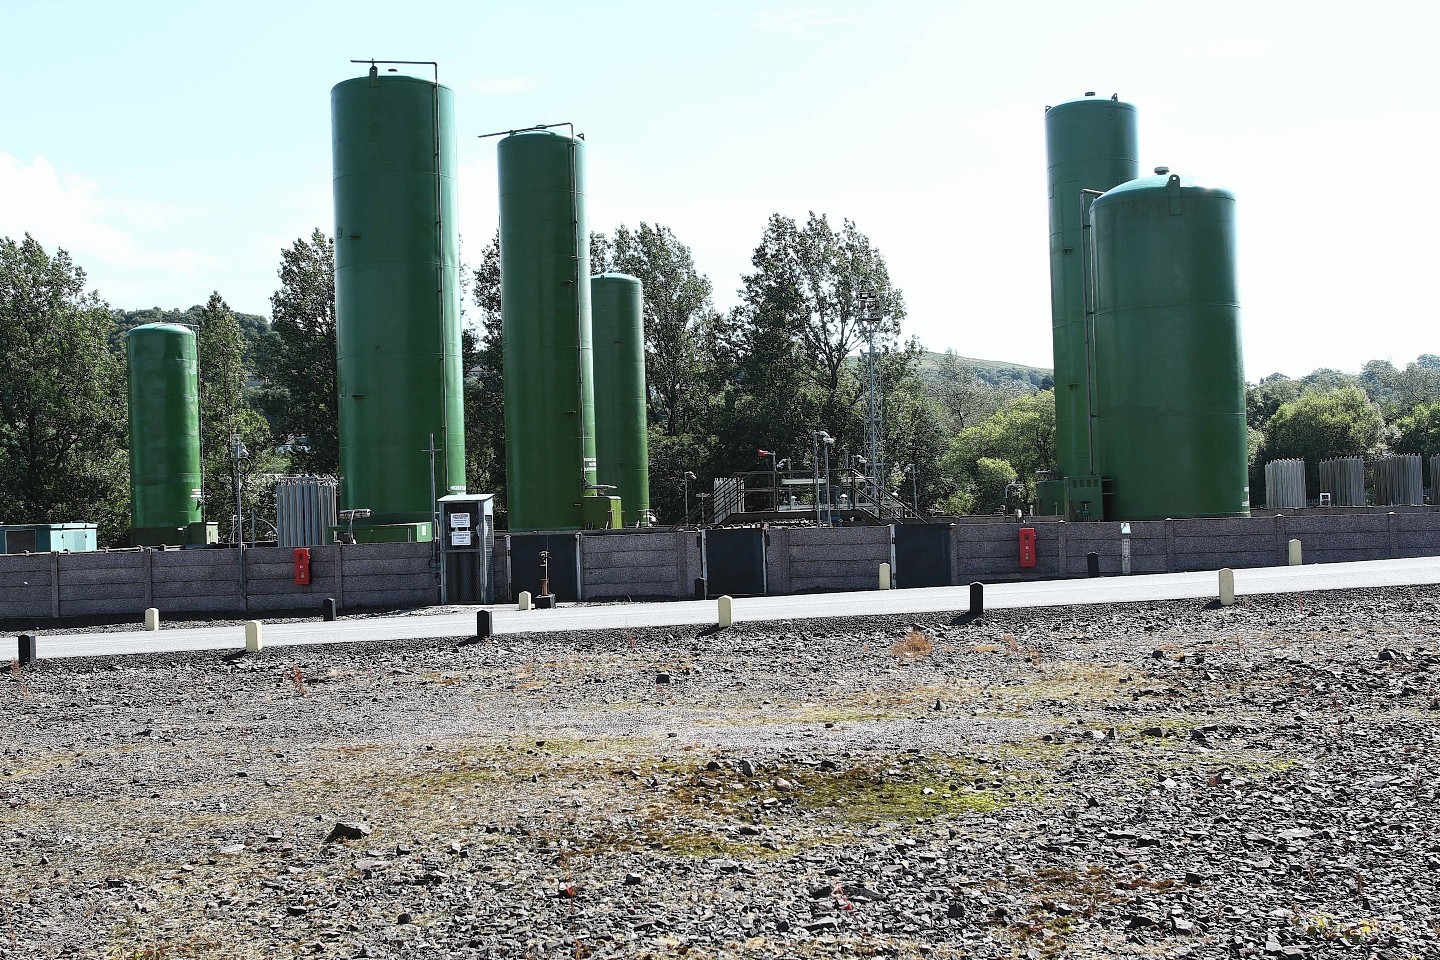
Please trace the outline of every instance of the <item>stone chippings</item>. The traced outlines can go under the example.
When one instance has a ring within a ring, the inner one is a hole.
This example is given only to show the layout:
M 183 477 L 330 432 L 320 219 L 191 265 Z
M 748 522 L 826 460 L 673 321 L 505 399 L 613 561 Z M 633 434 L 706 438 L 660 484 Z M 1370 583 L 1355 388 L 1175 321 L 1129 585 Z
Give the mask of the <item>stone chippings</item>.
M 274 650 L 255 656 L 210 653 L 46 662 L 0 679 L 0 957 L 184 958 L 189 957 L 1440 957 L 1440 682 L 1440 587 L 1245 599 L 1229 609 L 1188 602 L 995 613 L 983 620 L 870 618 L 740 625 L 724 631 L 646 630 Z

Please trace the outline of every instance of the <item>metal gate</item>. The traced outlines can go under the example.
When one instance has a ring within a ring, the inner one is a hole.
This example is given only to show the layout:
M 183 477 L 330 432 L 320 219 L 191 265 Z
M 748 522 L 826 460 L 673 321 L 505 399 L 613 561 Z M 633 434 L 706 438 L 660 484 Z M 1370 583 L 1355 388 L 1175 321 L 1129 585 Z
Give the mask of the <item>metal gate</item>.
M 703 530 L 704 560 L 709 596 L 763 595 L 767 593 L 765 534 L 764 530 L 749 528 Z
M 549 551 L 548 566 L 550 591 L 560 602 L 580 600 L 580 579 L 579 534 L 574 533 L 512 535 L 509 539 L 509 567 L 512 598 L 525 590 L 536 596 L 540 595 L 541 575 L 541 551 Z
M 895 573 L 896 587 L 913 588 L 952 585 L 951 552 L 951 534 L 954 526 L 950 524 L 898 524 L 894 526 Z

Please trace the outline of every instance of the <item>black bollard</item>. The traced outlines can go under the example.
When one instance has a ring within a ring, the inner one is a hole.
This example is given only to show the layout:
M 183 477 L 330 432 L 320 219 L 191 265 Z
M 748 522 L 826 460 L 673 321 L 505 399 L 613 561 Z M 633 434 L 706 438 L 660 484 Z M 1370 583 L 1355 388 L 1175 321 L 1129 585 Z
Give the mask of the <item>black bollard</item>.
M 984 585 L 979 582 L 972 582 L 970 585 L 970 604 L 969 615 L 973 618 L 978 618 L 983 616 L 984 610 L 984 601 L 983 597 L 984 589 Z
M 704 600 L 708 598 L 708 587 L 706 578 L 696 578 L 694 582 L 694 599 L 699 600 Z
M 323 621 L 330 622 L 337 620 L 337 601 L 333 598 L 325 598 L 322 604 L 322 611 Z
M 489 640 L 493 635 L 493 624 L 491 611 L 485 610 L 481 610 L 477 612 L 477 620 L 476 637 L 478 641 Z
M 1089 552 L 1087 555 L 1087 571 L 1088 577 L 1094 578 L 1100 576 L 1099 556 L 1097 552 Z
M 37 658 L 37 635 L 33 633 L 25 633 L 17 636 L 18 648 L 18 662 L 21 667 L 27 666 Z

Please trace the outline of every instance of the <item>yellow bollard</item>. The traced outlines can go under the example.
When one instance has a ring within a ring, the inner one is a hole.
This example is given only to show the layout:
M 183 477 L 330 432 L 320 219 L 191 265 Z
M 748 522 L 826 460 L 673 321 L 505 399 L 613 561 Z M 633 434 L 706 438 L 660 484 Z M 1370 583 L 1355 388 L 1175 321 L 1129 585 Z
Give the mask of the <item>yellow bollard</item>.
M 263 649 L 262 632 L 262 623 L 258 621 L 248 621 L 245 626 L 245 647 L 247 653 L 258 653 Z
M 144 618 L 144 630 L 152 632 L 160 630 L 160 616 L 158 608 L 152 608 L 145 609 Z
M 890 563 L 881 563 L 879 567 L 879 590 L 888 590 L 892 588 L 892 573 Z
M 518 610 L 525 611 L 532 609 L 532 594 L 528 591 L 521 591 L 518 595 L 517 600 Z
M 718 624 L 721 628 L 732 626 L 734 622 L 733 613 L 733 601 L 731 597 L 727 595 L 723 595 L 717 599 L 718 611 Z
M 1219 571 L 1219 602 L 1221 606 L 1229 606 L 1234 605 L 1236 598 L 1235 592 L 1234 573 L 1230 568 L 1224 568 Z
M 1302 544 L 1300 539 L 1291 539 L 1288 544 L 1288 563 L 1293 566 L 1302 565 Z

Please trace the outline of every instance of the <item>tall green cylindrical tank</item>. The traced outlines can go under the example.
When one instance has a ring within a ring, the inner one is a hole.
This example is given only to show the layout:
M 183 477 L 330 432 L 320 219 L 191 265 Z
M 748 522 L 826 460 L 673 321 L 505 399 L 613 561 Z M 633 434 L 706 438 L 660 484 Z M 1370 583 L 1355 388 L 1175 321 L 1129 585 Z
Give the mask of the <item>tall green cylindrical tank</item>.
M 1113 482 L 1113 501 L 1107 498 L 1106 518 L 1128 520 L 1249 516 L 1246 398 L 1241 349 L 1236 274 L 1234 198 L 1232 193 L 1160 170 L 1156 176 L 1135 180 L 1107 192 L 1092 205 L 1097 295 L 1095 377 L 1100 469 Z
M 638 279 L 623 274 L 607 273 L 591 277 L 593 359 L 595 379 L 597 475 L 599 484 L 613 486 L 622 500 L 623 523 L 627 526 L 648 523 L 649 501 L 648 431 L 644 336 L 644 304 L 642 284 Z
M 1093 352 L 1088 341 L 1085 302 L 1085 258 L 1082 243 L 1084 211 L 1094 197 L 1081 191 L 1103 192 L 1139 176 L 1136 111 L 1134 105 L 1089 94 L 1048 108 L 1045 115 L 1049 192 L 1049 236 L 1056 417 L 1056 458 L 1061 475 L 1068 477 L 1097 473 L 1093 464 L 1090 356 Z
M 183 544 L 183 528 L 201 520 L 201 457 L 199 427 L 198 373 L 196 337 L 190 328 L 171 324 L 145 324 L 127 332 L 130 474 L 133 538 L 134 545 Z
M 465 492 L 465 466 L 458 263 L 453 96 L 449 88 L 413 77 L 377 75 L 340 82 L 331 91 L 334 179 L 337 343 L 342 506 L 372 509 L 370 525 L 430 522 L 434 496 Z M 428 451 L 433 434 L 436 453 L 433 479 Z
M 583 141 L 549 131 L 529 131 L 508 136 L 499 142 L 500 255 L 507 466 L 508 524 L 510 530 L 558 530 L 583 528 L 586 522 L 581 501 L 597 482 L 588 227 L 585 215 Z

